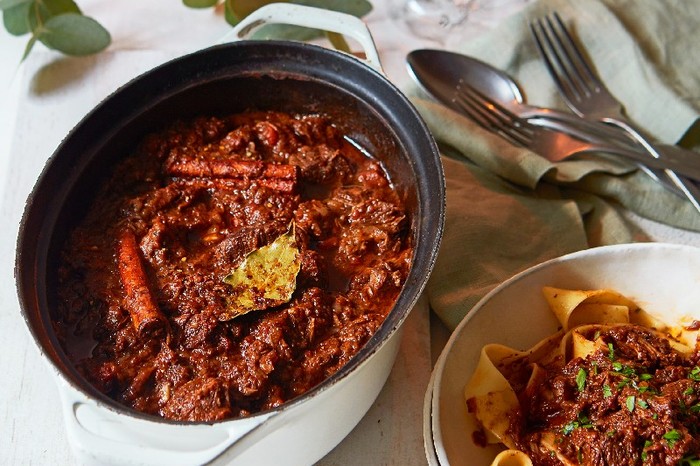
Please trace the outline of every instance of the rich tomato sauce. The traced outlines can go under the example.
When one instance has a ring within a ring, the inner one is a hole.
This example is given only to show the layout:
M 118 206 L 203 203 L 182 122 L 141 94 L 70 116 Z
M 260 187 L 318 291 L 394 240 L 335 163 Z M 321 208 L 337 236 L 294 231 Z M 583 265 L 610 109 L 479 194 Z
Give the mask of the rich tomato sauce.
M 180 420 L 209 421 L 238 417 L 272 408 L 309 390 L 338 370 L 367 342 L 391 309 L 408 274 L 412 254 L 407 213 L 380 164 L 349 142 L 326 118 L 318 115 L 293 115 L 276 112 L 252 112 L 223 117 L 206 117 L 176 123 L 159 133 L 148 136 L 134 153 L 120 163 L 64 246 L 59 271 L 59 307 L 53 326 L 66 353 L 86 379 L 104 394 L 138 411 Z M 246 256 L 288 231 L 292 223 L 302 263 L 290 302 L 227 320 L 221 316 L 231 289 L 223 280 Z

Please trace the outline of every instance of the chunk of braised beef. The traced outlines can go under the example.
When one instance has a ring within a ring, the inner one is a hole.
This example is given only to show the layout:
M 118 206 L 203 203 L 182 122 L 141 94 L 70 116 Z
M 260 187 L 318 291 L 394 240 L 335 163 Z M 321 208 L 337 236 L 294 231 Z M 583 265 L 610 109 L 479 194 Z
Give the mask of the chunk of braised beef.
M 165 417 L 191 421 L 208 421 L 224 419 L 232 415 L 228 387 L 215 377 L 204 377 L 193 379 L 173 390 L 169 399 L 160 410 L 161 414 Z

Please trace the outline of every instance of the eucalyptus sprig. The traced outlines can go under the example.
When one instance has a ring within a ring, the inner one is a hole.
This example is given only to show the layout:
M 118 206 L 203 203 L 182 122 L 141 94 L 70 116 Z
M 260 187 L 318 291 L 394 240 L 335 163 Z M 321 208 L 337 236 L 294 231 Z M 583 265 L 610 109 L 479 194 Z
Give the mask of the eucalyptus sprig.
M 22 59 L 26 58 L 38 40 L 49 48 L 59 51 L 65 54 L 78 56 L 92 54 L 103 50 L 112 42 L 109 32 L 95 20 L 84 15 L 76 3 L 72 0 L 0 0 L 0 8 L 3 14 L 3 23 L 6 29 L 10 34 L 18 36 L 32 34 L 26 46 Z
M 74 0 L 0 0 L 0 11 L 2 11 L 4 28 L 12 35 L 19 36 L 31 34 L 21 60 L 26 58 L 33 48 L 37 41 L 52 49 L 67 55 L 78 56 L 99 53 L 111 44 L 111 34 L 98 22 L 92 18 L 84 15 Z M 368 0 L 182 0 L 185 6 L 193 8 L 207 8 L 214 7 L 223 8 L 225 21 L 234 26 L 252 12 L 261 7 L 270 3 L 284 1 L 291 3 L 318 7 L 343 12 L 361 17 L 370 12 L 372 7 Z M 336 48 L 348 50 L 347 45 L 341 36 L 332 33 L 290 25 L 268 25 L 255 34 L 254 39 L 272 38 L 294 40 L 311 40 L 325 34 Z

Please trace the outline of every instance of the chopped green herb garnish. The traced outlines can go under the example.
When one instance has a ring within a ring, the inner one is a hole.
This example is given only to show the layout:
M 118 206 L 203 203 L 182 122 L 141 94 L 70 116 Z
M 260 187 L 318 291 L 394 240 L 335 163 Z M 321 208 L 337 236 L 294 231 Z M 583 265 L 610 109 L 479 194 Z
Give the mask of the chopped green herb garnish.
M 562 429 L 562 433 L 565 435 L 569 435 L 572 431 L 578 427 L 578 425 L 577 421 L 572 421 L 566 424 L 565 424 L 563 428 Z
M 645 381 L 647 381 L 653 378 L 652 374 L 644 373 L 639 376 L 640 380 Z
M 640 399 L 637 400 L 637 406 L 638 406 L 643 409 L 647 409 L 648 408 L 648 404 L 645 400 L 640 398 Z
M 626 376 L 631 377 L 636 375 L 635 371 L 632 367 L 626 366 L 624 366 L 622 372 L 622 374 Z
M 691 386 L 690 386 L 682 393 L 685 395 L 692 395 L 694 392 L 694 388 Z
M 682 434 L 678 431 L 674 429 L 667 432 L 663 435 L 663 437 L 667 442 L 670 448 L 673 448 L 676 442 L 677 442 L 682 439 Z
M 613 344 L 612 343 L 608 343 L 608 356 L 611 361 L 613 361 L 615 360 L 615 356 Z
M 691 370 L 691 371 L 688 376 L 691 380 L 698 381 L 700 381 L 700 367 L 696 366 Z
M 577 419 L 566 424 L 562 428 L 562 433 L 565 435 L 569 435 L 574 429 L 581 428 L 592 428 L 593 425 L 588 417 L 584 414 L 580 413 Z
M 645 440 L 644 443 L 644 450 L 645 450 L 654 444 L 651 440 Z M 649 456 L 646 451 L 642 451 L 642 461 L 646 461 Z
M 582 368 L 580 368 L 576 376 L 576 382 L 578 391 L 581 392 L 584 390 L 586 382 L 587 375 L 586 371 Z
M 679 466 L 700 466 L 700 459 L 695 455 L 689 455 L 682 458 L 679 463 Z
M 631 412 L 634 411 L 635 405 L 636 396 L 628 396 L 626 400 L 626 405 L 627 409 Z
M 580 414 L 578 419 L 579 425 L 580 427 L 585 428 L 589 428 L 593 427 L 593 425 L 590 420 L 586 415 L 582 415 Z
M 612 396 L 612 390 L 608 384 L 606 384 L 602 387 L 604 399 L 609 397 Z

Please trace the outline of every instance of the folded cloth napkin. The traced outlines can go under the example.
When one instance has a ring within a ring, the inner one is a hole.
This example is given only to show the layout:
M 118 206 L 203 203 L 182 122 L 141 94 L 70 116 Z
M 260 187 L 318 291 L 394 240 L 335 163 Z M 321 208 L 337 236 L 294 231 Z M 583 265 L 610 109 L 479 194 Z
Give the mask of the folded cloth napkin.
M 700 231 L 700 215 L 688 201 L 672 193 L 627 162 L 603 155 L 551 163 L 527 150 L 512 146 L 460 115 L 428 99 L 416 88 L 407 90 L 441 147 L 447 180 L 447 218 L 442 247 L 427 289 L 432 309 L 449 328 L 453 330 L 472 306 L 497 284 L 531 265 L 566 253 L 600 245 L 649 240 L 624 213 L 626 209 L 646 218 L 680 228 Z M 700 2 L 680 2 L 672 0 L 540 0 L 507 19 L 494 30 L 464 45 L 458 51 L 480 59 L 511 73 L 521 85 L 529 103 L 565 109 L 530 36 L 529 21 L 556 10 L 586 48 L 604 82 L 624 104 L 629 116 L 661 142 L 693 141 L 687 132 L 700 116 L 700 69 L 696 68 L 700 54 L 696 45 L 696 25 L 700 23 Z

